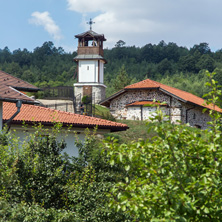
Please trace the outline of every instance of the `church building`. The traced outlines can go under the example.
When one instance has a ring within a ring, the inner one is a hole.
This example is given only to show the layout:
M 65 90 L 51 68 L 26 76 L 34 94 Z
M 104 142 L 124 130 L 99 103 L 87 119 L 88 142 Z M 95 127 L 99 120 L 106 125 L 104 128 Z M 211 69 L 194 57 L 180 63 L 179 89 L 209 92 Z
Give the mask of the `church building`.
M 106 40 L 103 34 L 99 34 L 93 31 L 91 26 L 93 22 L 90 18 L 90 30 L 80 34 L 74 36 L 78 39 L 78 45 L 77 56 L 73 59 L 77 64 L 78 74 L 77 83 L 74 84 L 74 93 L 77 101 L 76 102 L 77 104 L 81 103 L 81 99 L 85 96 L 89 96 L 94 98 L 94 103 L 98 103 L 105 98 L 105 91 L 106 87 L 104 84 L 104 65 L 106 61 L 103 56 L 104 56 L 103 47 L 103 42 Z
M 114 117 L 118 119 L 141 120 L 146 120 L 153 116 L 158 105 L 168 117 L 171 123 L 175 123 L 179 122 L 184 123 L 188 123 L 194 127 L 205 129 L 208 127 L 208 123 L 211 119 L 209 115 L 209 110 L 215 110 L 222 113 L 222 111 L 218 106 L 206 105 L 204 99 L 187 92 L 171 87 L 149 79 L 127 86 L 123 89 L 108 98 L 105 98 L 105 91 L 106 87 L 104 84 L 104 65 L 107 61 L 104 59 L 103 42 L 106 40 L 103 34 L 99 34 L 93 31 L 92 30 L 92 19 L 88 23 L 90 26 L 90 30 L 75 36 L 78 40 L 78 47 L 77 56 L 73 59 L 77 62 L 78 76 L 77 83 L 74 84 L 74 90 L 76 102 L 77 105 L 82 103 L 82 97 L 87 96 L 94 98 L 94 103 L 103 105 L 109 108 Z M 207 108 L 207 112 L 203 113 L 203 108 Z
M 165 115 L 167 115 L 171 123 L 187 123 L 191 126 L 203 129 L 209 128 L 207 123 L 212 120 L 209 115 L 209 110 L 214 110 L 222 113 L 222 109 L 214 105 L 210 104 L 206 104 L 205 100 L 199 97 L 192 94 L 173 87 L 168 86 L 158 82 L 148 79 L 147 79 L 140 82 L 127 86 L 118 92 L 100 102 L 100 104 L 105 106 L 109 108 L 114 117 L 118 119 L 139 120 L 146 120 L 153 116 L 158 106 L 161 108 Z M 203 108 L 207 108 L 206 112 L 203 112 Z

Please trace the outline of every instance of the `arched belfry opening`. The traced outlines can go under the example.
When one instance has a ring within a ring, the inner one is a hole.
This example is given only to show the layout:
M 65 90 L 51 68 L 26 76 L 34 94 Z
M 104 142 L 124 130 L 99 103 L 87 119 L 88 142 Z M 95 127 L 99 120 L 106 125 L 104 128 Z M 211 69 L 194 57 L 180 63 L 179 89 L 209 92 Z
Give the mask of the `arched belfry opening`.
M 81 103 L 82 98 L 86 96 L 91 97 L 95 103 L 99 103 L 101 100 L 105 99 L 105 91 L 106 87 L 104 84 L 104 65 L 106 61 L 103 56 L 104 55 L 103 48 L 103 42 L 106 40 L 103 34 L 99 34 L 93 31 L 91 27 L 93 23 L 90 18 L 90 30 L 80 34 L 74 36 L 78 39 L 78 43 L 77 56 L 73 59 L 77 64 L 78 75 L 77 79 L 77 83 L 74 84 L 74 91 L 77 105 Z

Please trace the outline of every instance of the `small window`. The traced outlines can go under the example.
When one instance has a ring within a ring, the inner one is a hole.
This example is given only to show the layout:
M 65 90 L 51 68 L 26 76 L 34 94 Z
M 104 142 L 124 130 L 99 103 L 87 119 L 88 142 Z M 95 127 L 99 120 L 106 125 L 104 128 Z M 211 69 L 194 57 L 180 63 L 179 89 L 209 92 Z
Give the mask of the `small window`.
M 193 119 L 196 119 L 196 114 L 194 112 L 193 117 Z
M 87 70 L 89 70 L 89 66 L 87 66 Z
M 199 125 L 194 125 L 195 128 L 201 129 L 201 126 Z

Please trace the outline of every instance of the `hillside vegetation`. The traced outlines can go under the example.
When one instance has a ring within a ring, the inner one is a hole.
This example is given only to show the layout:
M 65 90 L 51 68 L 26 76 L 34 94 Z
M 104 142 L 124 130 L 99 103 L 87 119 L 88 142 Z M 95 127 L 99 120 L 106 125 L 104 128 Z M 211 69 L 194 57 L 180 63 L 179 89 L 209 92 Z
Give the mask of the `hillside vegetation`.
M 35 126 L 35 132 L 30 132 L 23 144 L 14 134 L 1 132 L 0 136 L 0 221 L 8 222 L 41 221 L 56 222 L 60 221 L 67 222 L 124 222 L 139 221 L 144 222 L 151 221 L 162 222 L 166 221 L 203 222 L 213 221 L 217 222 L 222 221 L 222 201 L 221 197 L 222 187 L 222 140 L 221 113 L 210 110 L 211 121 L 207 130 L 193 129 L 184 125 L 171 124 L 165 120 L 163 113 L 159 112 L 155 117 L 153 122 L 145 127 L 141 122 L 126 122 L 135 128 L 123 134 L 119 138 L 110 136 L 100 142 L 95 135 L 86 130 L 85 142 L 77 139 L 75 144 L 78 148 L 79 153 L 78 157 L 70 157 L 62 152 L 66 146 L 65 141 L 56 139 L 63 129 L 61 124 L 56 124 L 51 131 Z M 217 86 L 212 74 L 208 77 L 212 80 L 207 84 L 212 90 L 208 95 L 208 102 L 216 105 L 220 104 L 221 87 Z M 126 141 L 120 141 L 123 137 Z
M 208 88 L 204 86 L 207 79 L 205 75 L 205 70 L 218 72 L 215 79 L 222 83 L 222 48 L 213 53 L 208 44 L 204 43 L 197 44 L 189 49 L 188 48 L 179 46 L 175 43 L 166 43 L 162 41 L 158 44 L 147 44 L 143 47 L 127 46 L 124 41 L 118 41 L 115 47 L 111 49 L 104 49 L 104 57 L 108 62 L 105 66 L 105 83 L 107 86 L 107 96 L 111 95 L 126 85 L 140 81 L 144 79 L 149 78 L 173 86 L 200 96 L 208 92 Z M 76 63 L 72 60 L 76 56 L 76 52 L 70 53 L 65 52 L 62 47 L 55 47 L 52 42 L 46 42 L 41 46 L 35 48 L 32 52 L 25 49 L 18 49 L 11 52 L 7 45 L 4 49 L 0 49 L 0 69 L 34 84 L 39 87 L 68 85 L 72 86 L 77 79 Z

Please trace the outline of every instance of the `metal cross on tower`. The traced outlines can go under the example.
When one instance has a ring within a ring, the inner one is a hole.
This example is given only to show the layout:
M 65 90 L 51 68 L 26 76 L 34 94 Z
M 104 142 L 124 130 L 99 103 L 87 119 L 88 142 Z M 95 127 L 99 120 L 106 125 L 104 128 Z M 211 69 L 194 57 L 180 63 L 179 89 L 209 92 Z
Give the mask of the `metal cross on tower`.
M 92 24 L 96 23 L 95 22 L 94 23 L 90 17 L 90 21 L 86 23 L 90 25 L 90 30 L 92 30 Z

